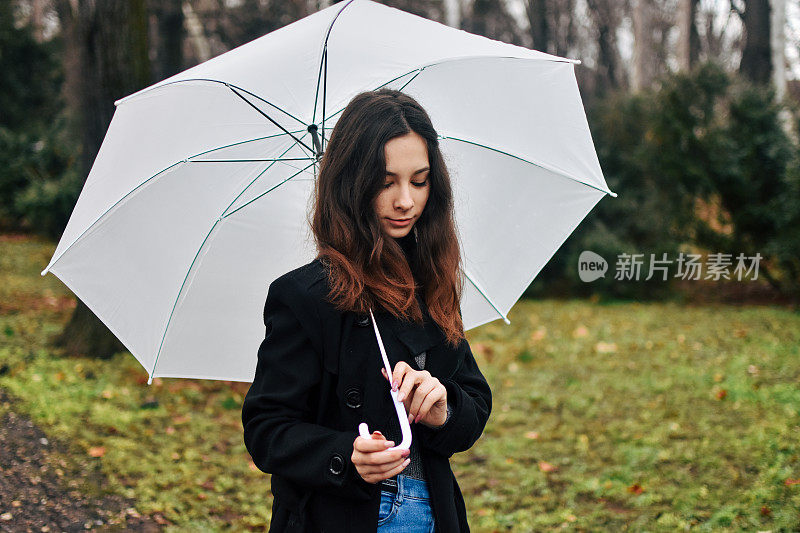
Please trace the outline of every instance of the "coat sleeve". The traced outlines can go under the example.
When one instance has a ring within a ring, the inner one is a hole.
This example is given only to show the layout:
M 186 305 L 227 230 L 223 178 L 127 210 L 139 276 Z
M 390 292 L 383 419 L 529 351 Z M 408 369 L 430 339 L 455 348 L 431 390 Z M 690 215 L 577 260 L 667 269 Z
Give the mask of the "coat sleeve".
M 421 445 L 448 458 L 455 453 L 467 450 L 476 442 L 481 435 L 490 415 L 492 404 L 491 390 L 477 364 L 466 339 L 462 339 L 458 349 L 465 351 L 461 364 L 451 377 L 439 379 L 447 390 L 448 406 L 451 410 L 450 417 L 444 425 L 438 428 L 431 428 L 421 424 L 420 428 Z
M 310 422 L 316 409 L 314 394 L 318 390 L 322 375 L 321 352 L 321 326 L 317 310 L 308 293 L 291 278 L 285 276 L 278 279 L 270 286 L 264 309 L 265 337 L 260 345 L 254 380 L 243 402 L 242 419 L 245 445 L 256 466 L 264 472 L 277 475 L 309 489 L 362 500 L 369 499 L 371 485 L 360 476 L 351 460 L 354 439 L 358 436 L 357 428 L 351 431 L 339 431 Z

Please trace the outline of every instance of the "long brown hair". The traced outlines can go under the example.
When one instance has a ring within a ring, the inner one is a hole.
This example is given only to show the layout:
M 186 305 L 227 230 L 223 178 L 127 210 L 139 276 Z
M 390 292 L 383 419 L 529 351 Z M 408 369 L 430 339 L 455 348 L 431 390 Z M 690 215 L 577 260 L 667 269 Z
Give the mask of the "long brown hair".
M 459 306 L 463 282 L 460 272 L 460 254 L 453 213 L 453 199 L 450 177 L 439 147 L 437 134 L 427 113 L 415 99 L 400 91 L 383 88 L 358 94 L 349 102 L 334 127 L 321 160 L 315 191 L 312 228 L 320 259 L 326 264 L 330 285 L 329 299 L 339 310 L 365 313 L 379 305 L 400 319 L 421 323 L 424 315 L 417 299 L 421 295 L 431 317 L 440 327 L 453 346 L 465 335 Z M 390 139 L 415 131 L 426 140 L 428 150 L 430 190 L 427 202 L 413 229 L 416 233 L 416 252 L 406 257 L 399 243 L 382 232 L 373 204 L 384 184 L 386 169 L 384 146 Z M 417 288 L 412 271 L 417 275 Z

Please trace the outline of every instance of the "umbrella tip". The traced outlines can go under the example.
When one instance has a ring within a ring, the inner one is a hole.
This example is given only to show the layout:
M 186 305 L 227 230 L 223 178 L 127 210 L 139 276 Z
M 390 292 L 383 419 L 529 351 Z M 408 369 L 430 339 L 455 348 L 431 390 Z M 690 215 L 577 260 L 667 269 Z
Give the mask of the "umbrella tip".
M 510 325 L 510 320 L 508 318 L 504 316 L 503 319 L 504 322 L 508 325 Z
M 618 194 L 612 191 L 608 191 L 608 195 L 609 194 L 613 197 L 615 198 L 618 197 Z
M 152 384 L 153 376 L 154 375 L 150 374 L 148 379 L 147 384 L 150 385 Z
M 43 276 L 45 276 L 47 274 L 48 270 L 48 268 L 45 268 L 45 269 L 41 271 L 40 275 Z

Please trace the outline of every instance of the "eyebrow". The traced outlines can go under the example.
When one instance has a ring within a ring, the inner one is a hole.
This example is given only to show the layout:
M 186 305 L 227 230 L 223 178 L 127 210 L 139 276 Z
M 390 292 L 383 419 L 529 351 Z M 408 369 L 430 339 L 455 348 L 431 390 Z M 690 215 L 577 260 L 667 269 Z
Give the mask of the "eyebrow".
M 413 175 L 416 175 L 426 171 L 430 170 L 430 167 L 424 167 L 414 172 Z M 393 176 L 397 176 L 397 174 L 387 170 L 385 175 Z

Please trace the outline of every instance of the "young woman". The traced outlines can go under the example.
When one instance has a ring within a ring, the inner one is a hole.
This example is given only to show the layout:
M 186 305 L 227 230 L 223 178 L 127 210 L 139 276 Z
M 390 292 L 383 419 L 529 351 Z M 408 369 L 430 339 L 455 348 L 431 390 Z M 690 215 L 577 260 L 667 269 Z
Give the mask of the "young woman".
M 443 533 L 469 531 L 464 501 L 448 458 L 471 447 L 481 435 L 491 411 L 491 391 L 465 340 L 459 304 L 461 290 L 460 255 L 454 222 L 451 183 L 429 116 L 413 98 L 397 90 L 381 89 L 354 96 L 337 121 L 323 157 L 316 187 L 312 229 L 319 253 L 315 260 L 276 279 L 269 287 L 264 310 L 265 337 L 259 348 L 255 377 L 243 403 L 242 416 L 245 444 L 257 468 L 270 474 L 273 503 L 270 531 L 324 532 Z M 410 450 L 389 449 L 403 438 L 389 391 L 391 384 L 408 413 L 413 435 Z M 372 309 L 393 373 L 387 377 L 369 314 Z M 359 436 L 358 425 L 363 422 L 376 431 L 368 439 Z

